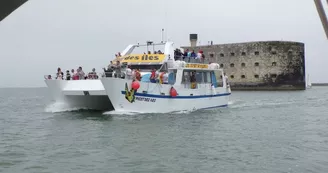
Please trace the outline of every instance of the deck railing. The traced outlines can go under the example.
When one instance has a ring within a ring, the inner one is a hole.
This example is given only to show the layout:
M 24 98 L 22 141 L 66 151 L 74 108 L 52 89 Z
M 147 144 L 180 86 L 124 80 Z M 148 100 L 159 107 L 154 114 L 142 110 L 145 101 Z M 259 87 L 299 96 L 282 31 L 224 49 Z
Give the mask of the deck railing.
M 185 61 L 187 63 L 197 63 L 206 64 L 213 63 L 217 62 L 216 58 L 212 57 L 207 58 L 203 59 L 192 57 L 179 56 L 175 55 L 174 58 L 176 60 Z

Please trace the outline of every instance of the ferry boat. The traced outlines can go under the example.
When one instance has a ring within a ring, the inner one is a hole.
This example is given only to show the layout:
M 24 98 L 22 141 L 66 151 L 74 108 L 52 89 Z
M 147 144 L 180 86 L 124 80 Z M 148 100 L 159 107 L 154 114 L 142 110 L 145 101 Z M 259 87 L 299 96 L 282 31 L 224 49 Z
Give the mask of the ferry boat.
M 164 44 L 165 47 L 164 54 L 130 54 L 135 47 L 139 47 L 142 45 L 131 45 L 126 49 L 129 53 L 123 57 L 121 62 L 130 65 L 132 69 L 140 69 L 142 76 L 141 81 L 111 77 L 100 78 L 102 83 L 115 111 L 149 113 L 166 113 L 180 111 L 190 111 L 202 109 L 208 109 L 228 106 L 229 96 L 232 94 L 230 88 L 225 79 L 223 70 L 215 63 L 207 64 L 193 63 L 189 63 L 179 60 L 174 60 L 174 53 L 173 42 L 158 43 L 157 45 Z M 149 82 L 150 71 L 155 68 L 162 72 L 167 71 L 169 80 L 168 84 L 155 83 Z M 131 86 L 136 82 L 137 89 Z M 196 80 L 190 81 L 191 77 Z

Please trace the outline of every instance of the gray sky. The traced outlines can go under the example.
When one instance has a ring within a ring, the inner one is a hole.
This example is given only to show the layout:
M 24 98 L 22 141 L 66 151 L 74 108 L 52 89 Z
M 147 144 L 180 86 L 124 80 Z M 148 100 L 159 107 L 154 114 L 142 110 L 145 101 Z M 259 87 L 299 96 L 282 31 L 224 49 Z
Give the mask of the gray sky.
M 65 70 L 82 66 L 86 72 L 94 67 L 99 71 L 109 63 L 115 53 L 123 50 L 129 44 L 150 40 L 161 41 L 161 28 L 166 28 L 168 38 L 175 42 L 176 46 L 189 45 L 189 33 L 198 33 L 199 40 L 204 44 L 213 39 L 214 44 L 222 43 L 275 40 L 298 41 L 306 43 L 306 67 L 312 82 L 328 82 L 327 72 L 328 56 L 328 41 L 325 37 L 313 0 L 194 0 L 126 0 L 122 1 L 98 0 L 31 0 L 0 23 L 0 76 L 1 80 L 0 87 L 26 87 L 45 86 L 43 79 L 43 74 L 55 74 L 57 66 Z

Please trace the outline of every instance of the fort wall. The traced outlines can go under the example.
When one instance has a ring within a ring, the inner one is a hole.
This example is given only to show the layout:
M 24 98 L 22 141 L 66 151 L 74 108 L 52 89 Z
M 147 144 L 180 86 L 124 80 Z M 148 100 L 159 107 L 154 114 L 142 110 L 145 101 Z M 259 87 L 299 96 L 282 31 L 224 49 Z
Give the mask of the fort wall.
M 211 62 L 219 63 L 220 65 L 225 71 L 228 77 L 231 88 L 235 90 L 303 90 L 306 88 L 305 79 L 305 52 L 304 43 L 283 41 L 261 41 L 257 42 L 225 44 L 181 47 L 185 49 L 194 50 L 196 51 L 203 50 L 206 59 Z

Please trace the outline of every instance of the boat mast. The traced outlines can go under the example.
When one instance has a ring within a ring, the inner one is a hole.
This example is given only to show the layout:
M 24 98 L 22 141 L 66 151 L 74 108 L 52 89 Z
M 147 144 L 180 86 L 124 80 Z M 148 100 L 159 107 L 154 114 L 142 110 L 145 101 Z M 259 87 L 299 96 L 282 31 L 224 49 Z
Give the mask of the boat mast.
M 324 10 L 324 8 L 322 4 L 321 0 L 314 0 L 314 2 L 316 6 L 317 11 L 321 20 L 322 25 L 326 35 L 326 36 L 328 40 L 328 22 L 326 14 Z M 326 0 L 327 2 L 328 4 L 328 0 Z
M 165 42 L 164 41 L 164 27 L 161 32 L 161 43 Z

